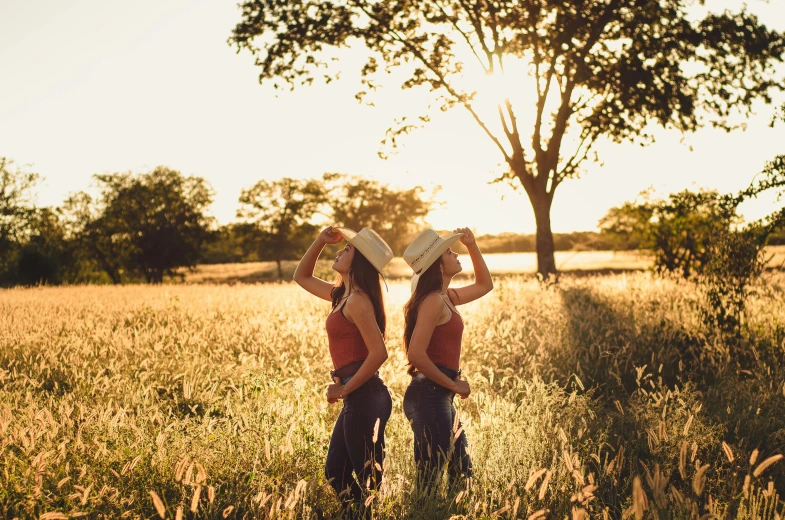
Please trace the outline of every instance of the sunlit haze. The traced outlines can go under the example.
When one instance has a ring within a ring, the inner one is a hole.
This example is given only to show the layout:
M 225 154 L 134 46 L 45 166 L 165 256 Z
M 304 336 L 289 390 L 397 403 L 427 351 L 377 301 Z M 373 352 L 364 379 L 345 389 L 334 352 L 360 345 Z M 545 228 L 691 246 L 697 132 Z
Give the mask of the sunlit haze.
M 161 165 L 206 178 L 216 191 L 212 212 L 222 224 L 234 220 L 240 191 L 262 178 L 315 177 L 329 171 L 367 176 L 403 188 L 419 184 L 428 189 L 442 185 L 437 198 L 445 204 L 430 215 L 429 222 L 439 230 L 467 225 L 480 233 L 534 232 L 534 217 L 522 188 L 515 191 L 507 184 L 488 184 L 501 173 L 501 154 L 461 108 L 437 116 L 429 125 L 403 138 L 397 154 L 384 161 L 377 156 L 383 136 L 396 117 L 421 113 L 427 101 L 421 94 L 398 90 L 399 82 L 391 81 L 373 97 L 373 108 L 355 101 L 363 55 L 359 48 L 339 52 L 342 77 L 338 82 L 278 93 L 257 81 L 258 72 L 249 53 L 238 54 L 225 42 L 241 14 L 234 1 L 180 0 L 141 0 L 137 2 L 13 0 L 0 2 L 0 153 L 46 178 L 38 189 L 40 205 L 58 205 L 71 192 L 90 188 L 92 174 L 128 171 L 144 172 Z M 729 192 L 746 186 L 767 160 L 785 151 L 785 124 L 769 128 L 773 108 L 761 105 L 745 131 L 727 133 L 707 128 L 685 138 L 676 132 L 656 131 L 657 143 L 648 147 L 604 143 L 597 149 L 604 164 L 590 164 L 583 179 L 565 182 L 556 192 L 552 213 L 553 231 L 593 230 L 609 207 L 631 199 L 650 185 L 661 195 L 686 188 L 707 187 Z M 785 31 L 785 2 L 750 2 L 749 8 L 774 28 Z M 771 213 L 777 202 L 772 196 L 748 203 L 741 209 L 749 220 Z M 741 2 L 715 2 L 732 8 Z

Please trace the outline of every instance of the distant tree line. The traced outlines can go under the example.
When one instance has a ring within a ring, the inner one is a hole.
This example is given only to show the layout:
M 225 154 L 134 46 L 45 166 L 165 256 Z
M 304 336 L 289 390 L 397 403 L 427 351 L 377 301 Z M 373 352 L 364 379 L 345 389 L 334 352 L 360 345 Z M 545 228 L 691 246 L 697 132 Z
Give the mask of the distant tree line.
M 205 248 L 203 263 L 228 263 L 254 261 L 276 261 L 279 277 L 283 276 L 281 261 L 298 259 L 312 242 L 321 225 L 334 224 L 358 230 L 364 227 L 371 227 L 383 237 L 397 254 L 401 254 L 410 238 L 427 225 L 425 219 L 435 204 L 436 191 L 428 192 L 419 186 L 408 189 L 396 189 L 377 181 L 357 176 L 329 173 L 318 179 L 296 179 L 286 178 L 276 181 L 263 180 L 242 192 L 239 200 L 242 206 L 236 214 L 242 221 L 217 228 L 214 239 Z
M 40 177 L 16 166 L 12 161 L 0 157 L 0 283 L 5 286 L 18 285 L 105 282 L 117 284 L 127 281 L 145 281 L 151 283 L 161 283 L 165 277 L 176 275 L 179 268 L 196 266 L 206 245 L 211 239 L 214 220 L 205 213 L 212 201 L 213 192 L 204 179 L 193 176 L 185 177 L 180 172 L 161 166 L 146 174 L 117 173 L 94 176 L 99 193 L 97 197 L 84 192 L 74 193 L 58 208 L 39 208 L 34 205 L 34 188 Z
M 238 222 L 220 226 L 206 213 L 215 193 L 204 179 L 161 166 L 142 174 L 118 173 L 93 176 L 99 193 L 92 195 L 84 191 L 72 194 L 59 208 L 37 207 L 34 202 L 39 176 L 0 156 L 0 286 L 37 284 L 146 282 L 160 284 L 166 277 L 182 277 L 184 270 L 205 262 L 275 261 L 282 277 L 281 261 L 298 258 L 308 246 L 321 225 L 334 224 L 356 228 L 372 225 L 399 253 L 411 235 L 426 225 L 425 220 L 434 203 L 435 191 L 428 193 L 421 187 L 399 190 L 373 180 L 331 173 L 317 179 L 298 179 L 262 180 L 242 192 L 239 198 Z
M 331 173 L 312 179 L 261 180 L 240 193 L 236 222 L 220 226 L 206 213 L 213 199 L 213 190 L 204 179 L 161 166 L 144 174 L 118 173 L 93 176 L 99 193 L 75 192 L 57 208 L 38 208 L 34 203 L 39 176 L 0 156 L 0 286 L 39 284 L 86 283 L 162 282 L 167 277 L 183 277 L 184 271 L 201 263 L 277 262 L 279 278 L 283 276 L 282 261 L 298 259 L 322 225 L 335 224 L 353 228 L 374 227 L 399 255 L 413 235 L 427 225 L 426 218 L 435 204 L 436 191 L 428 193 L 421 187 L 400 190 L 367 178 Z M 554 233 L 555 250 L 647 250 L 653 252 L 657 271 L 677 272 L 686 277 L 701 275 L 717 256 L 718 237 L 727 237 L 746 229 L 757 255 L 764 245 L 785 244 L 782 211 L 744 228 L 736 211 L 740 203 L 768 189 L 783 187 L 782 156 L 775 158 L 749 189 L 734 195 L 708 191 L 674 193 L 666 199 L 654 199 L 649 191 L 641 194 L 637 200 L 610 209 L 599 223 L 600 232 Z M 536 234 L 505 233 L 477 236 L 485 253 L 536 252 Z

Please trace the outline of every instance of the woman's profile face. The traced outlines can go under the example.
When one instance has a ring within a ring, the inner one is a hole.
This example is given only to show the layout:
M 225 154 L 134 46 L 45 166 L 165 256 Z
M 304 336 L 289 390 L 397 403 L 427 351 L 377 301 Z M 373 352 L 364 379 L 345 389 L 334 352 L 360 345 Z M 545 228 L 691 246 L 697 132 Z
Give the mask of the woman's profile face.
M 453 276 L 458 273 L 462 271 L 462 267 L 458 258 L 458 254 L 449 249 L 443 253 L 441 257 L 443 268 L 443 272 L 444 276 Z
M 351 267 L 354 255 L 355 249 L 351 244 L 347 243 L 345 247 L 337 252 L 335 259 L 332 265 L 332 269 L 339 273 L 346 275 Z

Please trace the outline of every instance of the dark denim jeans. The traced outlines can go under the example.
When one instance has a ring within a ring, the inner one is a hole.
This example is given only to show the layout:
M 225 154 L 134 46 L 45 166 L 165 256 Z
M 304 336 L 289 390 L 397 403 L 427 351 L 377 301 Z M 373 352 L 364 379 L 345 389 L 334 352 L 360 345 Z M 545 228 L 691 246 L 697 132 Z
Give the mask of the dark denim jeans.
M 468 445 L 466 435 L 460 422 L 456 422 L 456 410 L 453 404 L 454 393 L 430 380 L 419 372 L 413 378 L 405 393 L 403 404 L 404 412 L 412 427 L 414 435 L 414 456 L 422 489 L 433 491 L 438 485 L 445 463 L 447 467 L 451 485 L 455 484 L 461 478 L 472 476 L 472 463 L 467 450 Z M 456 437 L 458 430 L 460 434 Z
M 377 489 L 381 483 L 385 444 L 385 428 L 392 411 L 392 400 L 386 385 L 378 376 L 373 376 L 363 385 L 344 398 L 343 405 L 332 434 L 325 467 L 325 476 L 338 494 L 345 510 L 353 509 L 355 515 L 360 513 L 365 498 L 364 489 Z M 377 420 L 379 421 L 376 443 L 373 438 Z

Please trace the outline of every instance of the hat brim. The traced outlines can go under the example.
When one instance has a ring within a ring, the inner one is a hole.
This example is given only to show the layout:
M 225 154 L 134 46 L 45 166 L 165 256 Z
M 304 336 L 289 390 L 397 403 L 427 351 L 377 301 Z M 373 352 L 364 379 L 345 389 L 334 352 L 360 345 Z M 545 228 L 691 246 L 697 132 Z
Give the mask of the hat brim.
M 373 249 L 365 239 L 356 232 L 348 228 L 340 227 L 334 227 L 333 229 L 339 232 L 347 242 L 351 244 L 362 253 L 364 257 L 368 260 L 379 273 L 383 275 L 382 271 L 383 266 L 379 265 L 379 260 Z
M 458 233 L 440 237 L 443 240 L 427 254 L 422 261 L 422 264 L 417 274 L 422 274 L 448 249 L 463 236 L 463 233 Z
M 333 230 L 339 232 L 348 243 L 357 236 L 357 232 L 349 228 L 333 226 Z
M 411 284 L 411 291 L 413 294 L 415 290 L 420 277 L 439 257 L 464 235 L 462 232 L 441 237 L 442 242 L 436 247 L 423 259 L 422 266 L 418 272 L 414 274 Z

